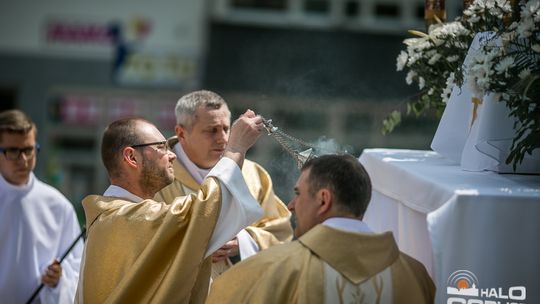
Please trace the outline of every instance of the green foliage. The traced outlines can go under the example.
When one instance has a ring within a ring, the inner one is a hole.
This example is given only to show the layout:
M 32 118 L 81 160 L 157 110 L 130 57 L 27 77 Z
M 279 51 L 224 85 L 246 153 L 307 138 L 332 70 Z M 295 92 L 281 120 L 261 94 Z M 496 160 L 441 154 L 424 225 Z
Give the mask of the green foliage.
M 387 134 L 392 132 L 396 126 L 400 124 L 401 122 L 401 112 L 394 110 L 383 120 L 383 123 L 382 134 L 386 135 Z

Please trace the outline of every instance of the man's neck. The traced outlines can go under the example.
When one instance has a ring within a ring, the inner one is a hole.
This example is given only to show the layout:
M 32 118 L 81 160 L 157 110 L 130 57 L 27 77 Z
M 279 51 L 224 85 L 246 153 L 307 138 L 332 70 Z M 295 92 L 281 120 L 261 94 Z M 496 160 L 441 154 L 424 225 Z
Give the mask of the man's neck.
M 138 203 L 145 199 L 141 197 L 118 185 L 112 184 L 106 189 L 106 190 L 103 195 L 105 196 L 109 196 L 121 198 L 129 200 Z
M 203 169 L 199 167 L 194 163 L 190 159 L 185 152 L 181 144 L 182 143 L 177 143 L 174 147 L 174 152 L 177 157 L 177 159 L 186 169 L 195 180 L 197 183 L 201 184 L 206 176 L 212 168 L 207 169 Z
M 135 183 L 121 179 L 117 180 L 111 180 L 111 185 L 121 188 L 134 195 L 143 199 L 151 199 L 155 196 L 155 192 L 151 192 L 145 191 L 137 184 L 139 183 Z
M 23 189 L 28 188 L 31 183 L 32 180 L 33 182 L 33 172 L 30 172 L 27 178 L 23 181 L 13 182 L 15 181 L 9 180 L 5 177 L 6 176 L 0 175 L 3 183 L 5 183 L 5 184 L 18 189 Z
M 373 233 L 371 229 L 362 221 L 358 218 L 346 217 L 331 217 L 322 222 L 323 225 L 331 227 L 345 231 L 357 233 Z

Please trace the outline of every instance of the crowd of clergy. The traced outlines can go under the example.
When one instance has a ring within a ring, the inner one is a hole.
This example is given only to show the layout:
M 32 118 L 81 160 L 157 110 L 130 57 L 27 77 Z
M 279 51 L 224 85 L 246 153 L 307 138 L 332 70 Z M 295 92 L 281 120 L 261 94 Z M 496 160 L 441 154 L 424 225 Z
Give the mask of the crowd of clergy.
M 375 233 L 362 220 L 371 198 L 370 176 L 354 156 L 343 154 L 322 155 L 308 160 L 302 167 L 294 188 L 294 198 L 286 205 L 274 192 L 272 179 L 262 166 L 244 157 L 265 130 L 262 117 L 248 109 L 231 124 L 231 113 L 225 100 L 213 91 L 200 90 L 181 96 L 175 107 L 176 123 L 173 137 L 166 139 L 153 123 L 141 117 L 127 117 L 112 122 L 104 129 L 101 141 L 101 157 L 111 184 L 102 194 L 87 196 L 82 202 L 85 214 L 85 229 L 81 230 L 73 205 L 56 189 L 39 180 L 33 172 L 41 148 L 36 140 L 38 128 L 26 114 L 18 110 L 0 111 L 0 301 L 4 303 L 434 303 L 435 287 L 424 266 L 399 250 L 391 232 Z

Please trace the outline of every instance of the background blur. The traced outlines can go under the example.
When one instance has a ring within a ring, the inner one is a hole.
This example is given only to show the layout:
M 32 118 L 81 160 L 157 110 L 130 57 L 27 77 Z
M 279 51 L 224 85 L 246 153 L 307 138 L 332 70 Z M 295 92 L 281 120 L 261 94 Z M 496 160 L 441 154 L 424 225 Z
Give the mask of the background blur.
M 215 91 L 226 99 L 235 117 L 249 107 L 269 119 L 283 131 L 309 142 L 331 140 L 358 158 L 364 148 L 381 147 L 428 149 L 437 124 L 436 118 L 406 119 L 392 135 L 381 135 L 382 120 L 392 109 L 399 108 L 418 91 L 404 83 L 405 74 L 395 71 L 396 57 L 403 48 L 402 39 L 409 37 L 408 29 L 424 30 L 424 0 L 162 0 L 156 1 L 128 0 L 87 1 L 75 0 L 0 0 L 0 110 L 18 108 L 29 114 L 39 127 L 38 140 L 42 147 L 38 160 L 37 175 L 63 192 L 81 213 L 80 201 L 85 195 L 103 192 L 109 183 L 99 154 L 101 132 L 109 122 L 126 115 L 141 115 L 154 122 L 166 136 L 172 135 L 175 122 L 174 106 L 180 95 L 201 88 Z M 262 164 L 271 174 L 278 194 L 286 203 L 292 196 L 292 188 L 298 175 L 295 163 L 272 138 L 264 136 L 249 154 L 249 158 Z M 461 13 L 461 1 L 445 1 L 449 20 Z

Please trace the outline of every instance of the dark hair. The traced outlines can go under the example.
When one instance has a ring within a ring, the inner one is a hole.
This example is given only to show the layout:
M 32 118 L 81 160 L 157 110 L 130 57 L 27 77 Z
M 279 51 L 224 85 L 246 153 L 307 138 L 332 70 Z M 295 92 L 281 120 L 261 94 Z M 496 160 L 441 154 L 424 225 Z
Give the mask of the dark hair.
M 363 216 L 371 198 L 371 182 L 367 172 L 357 159 L 350 155 L 346 154 L 332 154 L 317 157 L 309 160 L 302 166 L 302 171 L 309 170 L 308 183 L 310 194 L 313 195 L 319 190 L 323 188 L 329 189 L 332 193 L 338 208 L 357 217 Z
M 126 147 L 140 143 L 139 142 L 139 136 L 136 127 L 138 123 L 143 122 L 151 124 L 150 122 L 142 118 L 136 117 L 130 117 L 117 120 L 107 126 L 103 134 L 101 145 L 101 155 L 103 163 L 107 170 L 110 177 L 118 177 L 120 173 L 119 170 L 119 159 L 121 156 L 120 152 Z
M 9 110 L 0 112 L 0 139 L 3 133 L 12 133 L 25 135 L 33 131 L 37 136 L 37 129 L 34 123 L 26 114 L 19 110 Z

